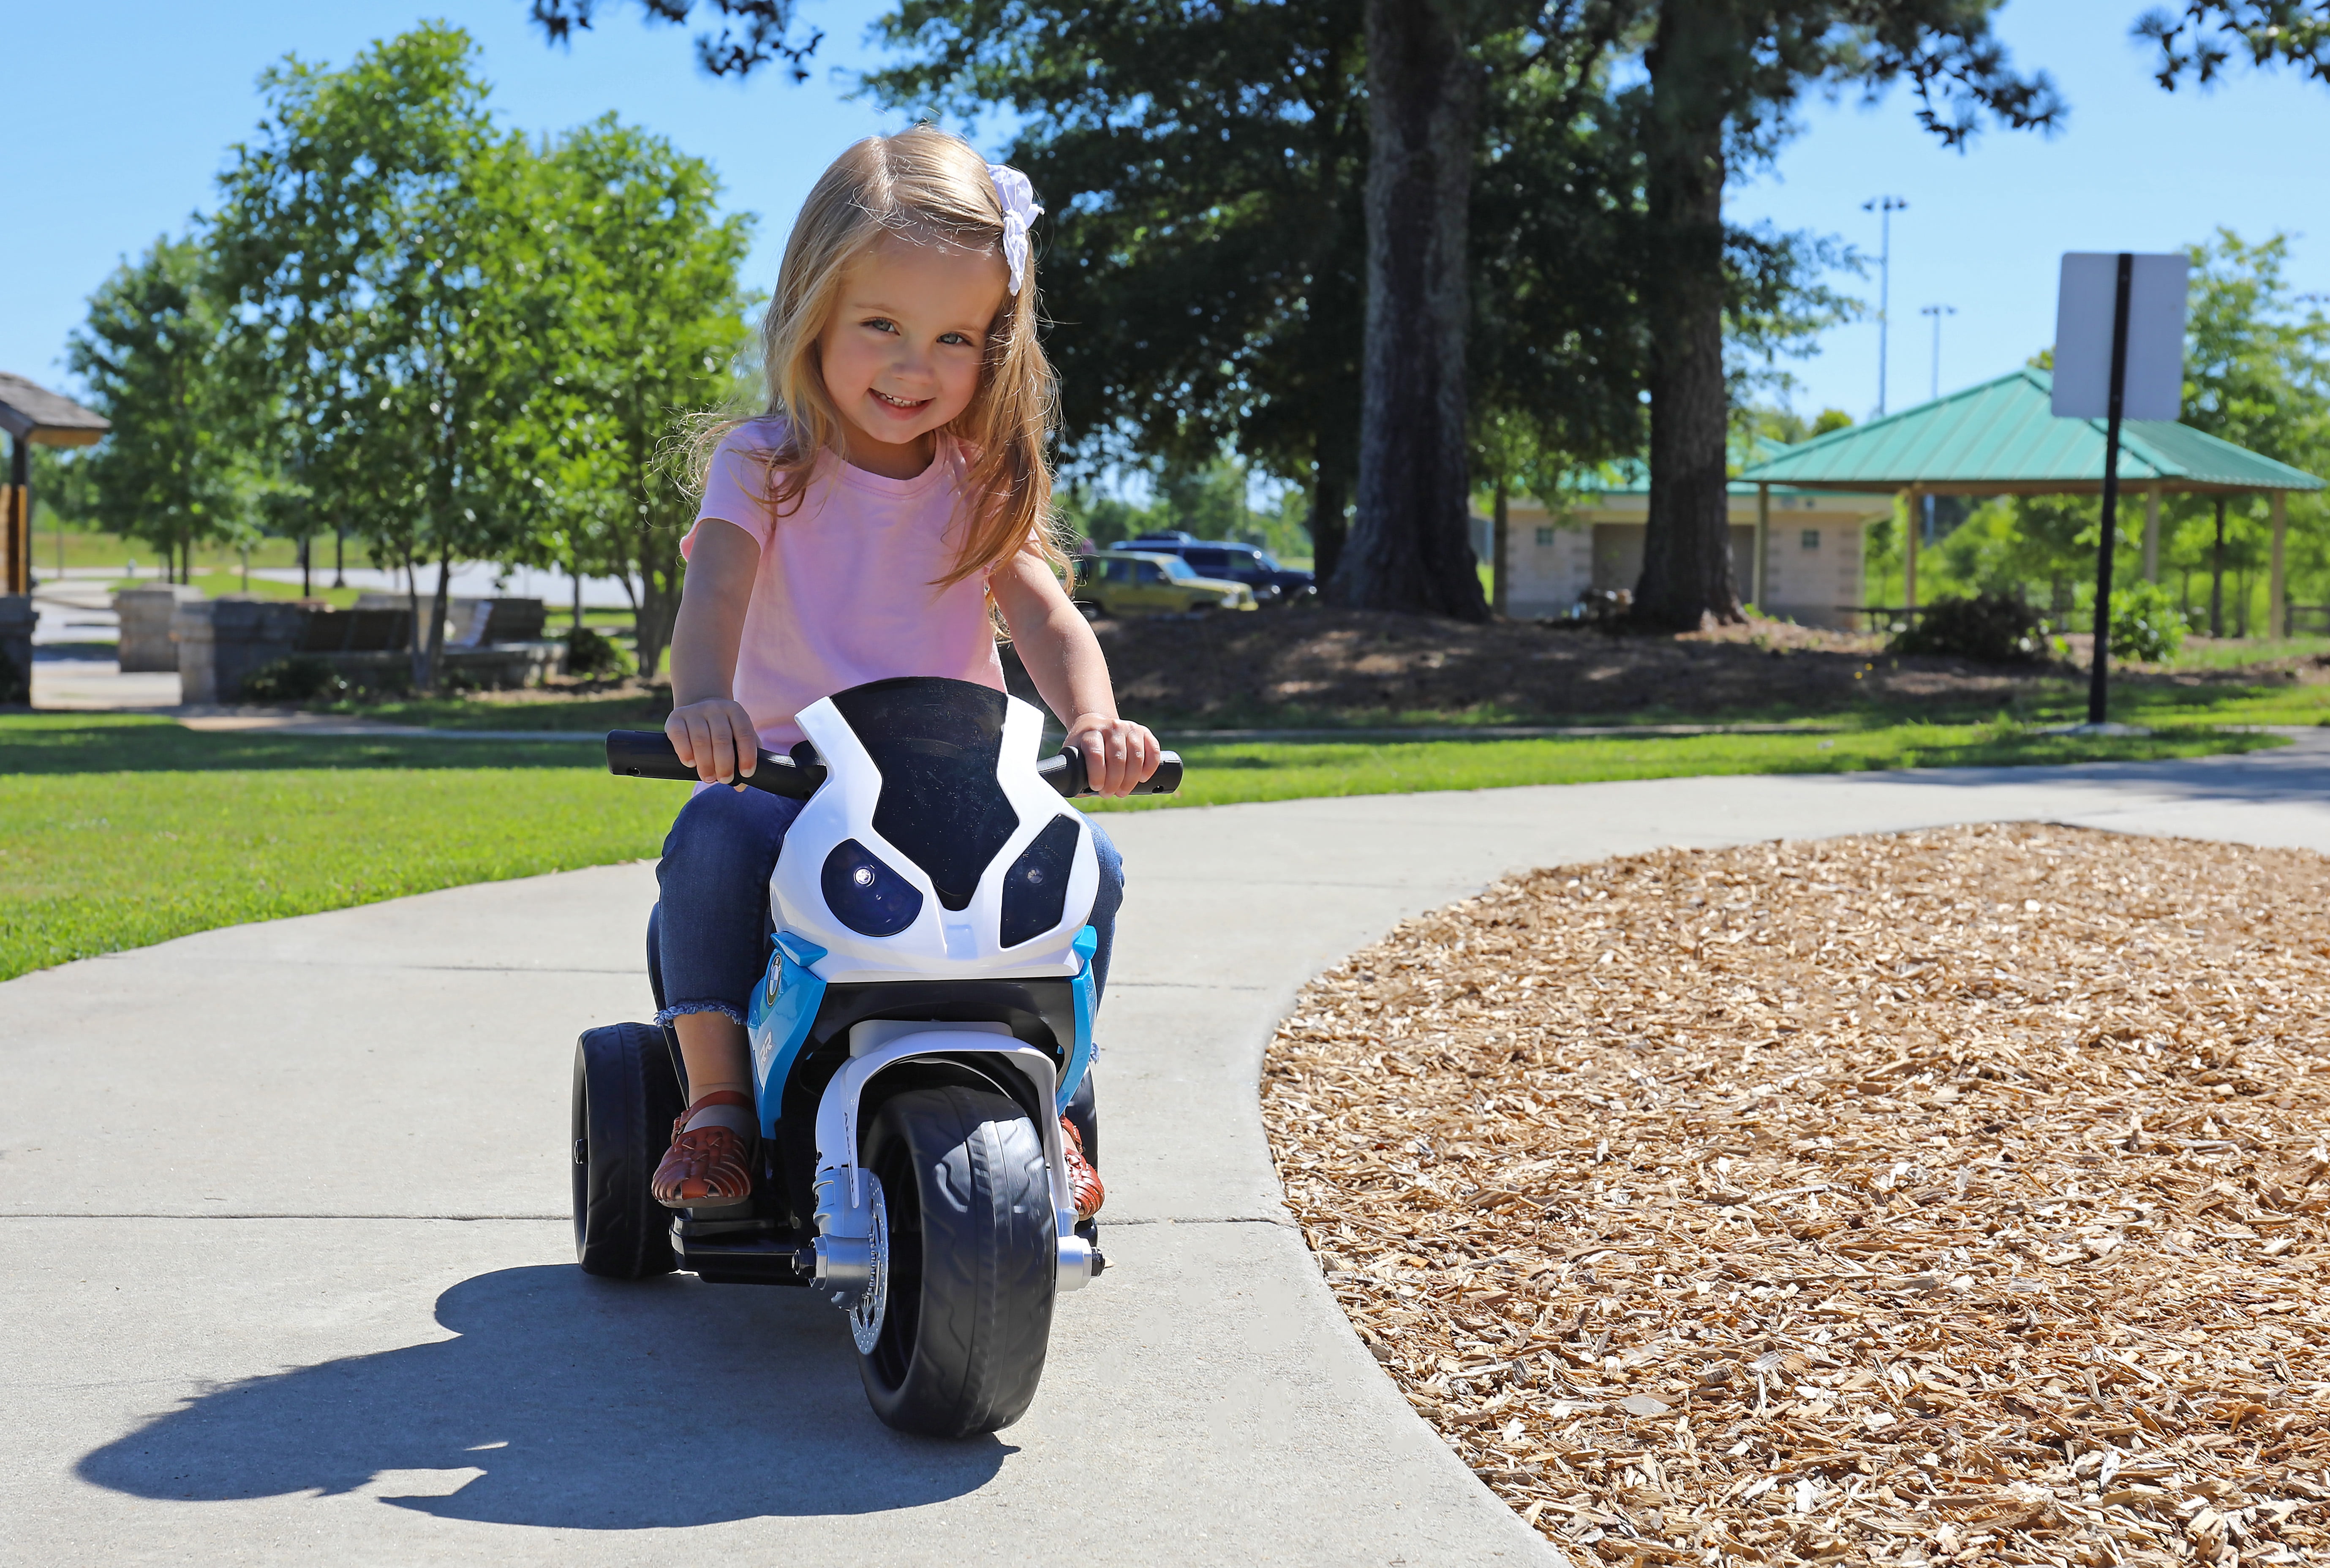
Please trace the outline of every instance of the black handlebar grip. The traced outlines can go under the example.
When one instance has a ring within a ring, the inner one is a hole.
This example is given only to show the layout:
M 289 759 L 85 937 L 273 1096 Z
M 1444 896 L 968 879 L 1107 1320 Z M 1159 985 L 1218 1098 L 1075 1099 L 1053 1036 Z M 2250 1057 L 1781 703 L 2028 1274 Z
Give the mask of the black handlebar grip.
M 1069 749 L 1039 762 L 1037 772 L 1062 796 L 1071 798 L 1092 794 L 1082 751 Z M 1165 751 L 1151 778 L 1133 787 L 1132 795 L 1160 795 L 1177 793 L 1182 779 L 1182 763 L 1177 753 Z
M 1162 752 L 1157 768 L 1151 777 L 1135 787 L 1132 792 L 1136 795 L 1168 795 L 1177 793 L 1182 781 L 1183 765 L 1177 753 L 1169 751 Z
M 681 761 L 670 739 L 662 732 L 613 731 L 607 735 L 606 751 L 610 771 L 615 775 L 692 782 L 700 781 L 696 769 Z M 803 766 L 762 749 L 758 751 L 754 773 L 735 781 L 771 794 L 794 798 L 808 798 L 823 781 L 825 771 L 822 766 Z

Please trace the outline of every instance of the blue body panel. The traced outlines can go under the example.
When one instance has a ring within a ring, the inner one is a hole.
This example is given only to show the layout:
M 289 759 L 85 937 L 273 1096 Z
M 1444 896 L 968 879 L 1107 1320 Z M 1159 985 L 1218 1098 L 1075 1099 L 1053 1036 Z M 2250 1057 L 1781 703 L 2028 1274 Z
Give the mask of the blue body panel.
M 778 931 L 765 978 L 752 995 L 747 1019 L 757 1107 L 763 1137 L 772 1138 L 781 1109 L 783 1090 L 821 1005 L 827 984 L 810 970 L 828 951 L 789 931 Z M 1058 1105 L 1064 1110 L 1092 1062 L 1095 999 L 1090 964 L 1098 940 L 1093 927 L 1082 928 L 1072 945 L 1080 967 L 1071 982 L 1075 1017 L 1075 1037 L 1059 1079 Z
M 1093 1053 L 1093 1026 L 1096 1003 L 1090 965 L 1098 942 L 1095 930 L 1088 924 L 1081 930 L 1072 944 L 1080 964 L 1072 984 L 1074 1000 L 1075 1037 L 1060 1079 L 1057 1094 L 1058 1107 L 1064 1111 L 1088 1068 Z
M 809 968 L 826 956 L 828 950 L 787 931 L 778 931 L 764 981 L 756 987 L 748 1010 L 747 1026 L 753 1064 L 756 1103 L 763 1137 L 773 1138 L 787 1080 L 818 1013 L 827 985 Z M 1085 1015 L 1080 1000 L 1078 1015 L 1080 1031 Z

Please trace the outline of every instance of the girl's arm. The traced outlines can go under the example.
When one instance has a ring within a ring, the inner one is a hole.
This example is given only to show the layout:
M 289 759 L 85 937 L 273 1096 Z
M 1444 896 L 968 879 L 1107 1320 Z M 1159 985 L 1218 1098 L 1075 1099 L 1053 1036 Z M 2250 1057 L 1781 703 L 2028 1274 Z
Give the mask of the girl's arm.
M 747 710 L 733 697 L 735 666 L 759 556 L 759 545 L 744 529 L 716 519 L 707 519 L 696 528 L 671 645 L 674 709 L 663 726 L 682 761 L 697 770 L 700 779 L 717 782 L 754 772 L 759 749 L 757 732 Z
M 1020 661 L 1047 704 L 1067 726 L 1066 745 L 1084 753 L 1090 786 L 1103 795 L 1125 795 L 1156 770 L 1161 749 L 1147 728 L 1119 718 L 1103 654 L 1088 623 L 1072 603 L 1050 567 L 1037 556 L 1023 552 L 998 569 L 990 580 L 991 591 L 1014 639 Z

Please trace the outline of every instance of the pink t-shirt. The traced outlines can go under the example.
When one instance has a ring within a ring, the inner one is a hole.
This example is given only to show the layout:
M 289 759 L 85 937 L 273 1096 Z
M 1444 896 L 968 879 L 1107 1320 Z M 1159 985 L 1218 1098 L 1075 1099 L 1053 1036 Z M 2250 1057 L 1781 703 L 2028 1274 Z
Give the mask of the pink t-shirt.
M 942 589 L 933 586 L 953 566 L 968 510 L 961 505 L 964 459 L 959 445 L 942 434 L 931 466 L 911 480 L 888 479 L 822 455 L 797 508 L 777 519 L 767 504 L 768 469 L 759 458 L 783 430 L 780 420 L 748 421 L 728 434 L 715 453 L 696 524 L 680 546 L 687 556 L 707 519 L 735 525 L 753 536 L 761 551 L 742 637 L 733 694 L 752 716 L 765 746 L 781 752 L 805 737 L 793 721 L 799 711 L 829 694 L 878 679 L 912 675 L 944 676 L 1004 689 L 1005 683 L 988 613 L 986 579 L 977 574 Z

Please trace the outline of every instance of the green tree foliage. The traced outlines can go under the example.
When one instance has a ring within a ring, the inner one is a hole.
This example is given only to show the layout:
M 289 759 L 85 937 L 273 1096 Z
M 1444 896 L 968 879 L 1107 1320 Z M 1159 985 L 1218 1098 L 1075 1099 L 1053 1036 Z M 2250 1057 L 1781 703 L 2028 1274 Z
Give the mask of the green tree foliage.
M 415 604 L 413 679 L 425 689 L 436 683 L 451 568 L 467 560 L 538 563 L 619 577 L 634 595 L 642 668 L 654 669 L 675 619 L 682 570 L 676 545 L 693 511 L 665 456 L 680 420 L 725 398 L 746 305 L 735 281 L 751 220 L 717 217 L 718 185 L 707 165 L 610 117 L 535 148 L 493 122 L 466 34 L 432 25 L 374 45 L 340 71 L 289 60 L 261 80 L 270 109 L 257 137 L 236 148 L 209 233 L 213 272 L 232 307 L 222 352 L 242 404 L 272 414 L 238 434 L 246 449 L 272 454 L 251 505 L 285 533 L 336 524 L 368 541 L 375 560 L 403 564 Z M 414 585 L 421 564 L 436 567 L 434 598 L 425 611 Z
M 1146 533 L 1179 530 L 1207 540 L 1225 540 L 1258 545 L 1280 557 L 1305 558 L 1312 553 L 1306 524 L 1309 505 L 1298 488 L 1283 490 L 1274 507 L 1253 505 L 1255 471 L 1241 459 L 1219 456 L 1211 462 L 1168 468 L 1154 477 L 1150 501 L 1145 505 L 1099 494 L 1086 484 L 1064 487 L 1060 505 L 1064 519 L 1082 537 L 1103 546 Z
M 2288 65 L 2318 81 L 2330 82 L 2330 0 L 2190 0 L 2179 9 L 2155 8 L 2137 21 L 2136 33 L 2155 43 L 2161 52 L 2155 76 L 2164 89 L 2173 90 L 2186 79 L 2209 87 L 2235 60 L 2245 59 L 2253 69 Z
M 1299 5 L 1238 0 L 1224 5 L 905 0 L 884 31 L 909 58 L 869 79 L 883 101 L 969 119 L 1001 107 L 1018 121 L 1007 159 L 1028 173 L 1050 210 L 1042 283 L 1053 329 L 1047 344 L 1061 372 L 1063 437 L 1087 464 L 1139 458 L 1203 467 L 1227 443 L 1273 472 L 1303 480 L 1314 497 L 1310 525 L 1322 561 L 1336 554 L 1358 465 L 1367 137 L 1359 0 Z
M 2192 246 L 2183 422 L 2311 473 L 2330 473 L 2330 322 L 2315 298 L 2298 292 L 2287 280 L 2288 236 L 2278 233 L 2255 244 L 2223 228 L 2210 242 Z M 2243 574 L 2265 565 L 2268 544 L 2266 505 L 2257 497 L 2236 497 L 2228 502 L 2225 551 L 2220 562 L 2212 498 L 2182 497 L 2170 501 L 2164 524 L 2164 566 L 2180 574 L 2182 596 L 2222 601 L 2221 573 Z M 2314 580 L 2320 593 L 2323 505 L 2317 497 L 2299 496 L 2290 501 L 2298 575 Z M 2195 579 L 2212 585 L 2195 593 Z
M 742 74 L 762 64 L 781 61 L 796 82 L 807 79 L 807 62 L 824 36 L 820 31 L 798 24 L 795 0 L 704 0 L 703 12 L 719 19 L 715 27 L 698 33 L 695 40 L 701 66 L 712 75 Z M 591 29 L 601 0 L 531 0 L 530 17 L 553 43 L 566 43 L 574 29 Z M 641 0 L 641 8 L 649 19 L 677 24 L 687 23 L 697 8 L 696 0 Z
M 200 237 L 157 241 L 138 260 L 123 265 L 91 298 L 89 316 L 70 340 L 68 360 L 94 405 L 114 423 L 102 445 L 71 465 L 92 518 L 111 531 L 151 544 L 185 581 L 194 544 L 231 538 L 250 525 L 256 477 L 250 401 L 231 373 L 227 312 L 209 274 L 206 250 Z
M 2330 456 L 2330 323 L 2316 297 L 2299 294 L 2287 280 L 2288 236 L 2278 233 L 2252 245 L 2229 229 L 2221 229 L 2213 241 L 2189 248 L 2192 262 L 2182 422 L 2294 466 L 2317 471 Z
M 687 416 L 726 401 L 729 368 L 747 331 L 736 273 L 751 238 L 748 216 L 716 217 L 718 183 L 706 162 L 680 154 L 668 140 L 620 124 L 611 116 L 560 137 L 538 161 L 535 228 L 542 249 L 545 367 L 514 439 L 526 442 L 524 485 L 535 492 L 531 527 L 513 546 L 514 558 L 618 577 L 634 596 L 639 668 L 654 671 L 676 621 L 684 570 L 677 545 L 695 511 L 674 470 L 675 427 Z
M 214 232 L 222 274 L 240 305 L 247 350 L 268 365 L 288 413 L 288 446 L 314 507 L 368 540 L 376 560 L 437 565 L 434 605 L 424 614 L 415 595 L 413 680 L 431 690 L 442 651 L 445 603 L 454 562 L 512 553 L 524 443 L 516 427 L 545 354 L 542 239 L 535 225 L 526 146 L 491 123 L 469 39 L 459 31 L 431 25 L 370 47 L 339 72 L 289 59 L 261 78 L 269 110 L 256 138 L 236 147 Z
M 84 531 L 102 527 L 90 479 L 103 455 L 101 449 L 62 449 L 35 444 L 30 452 L 31 481 L 34 499 L 36 532 L 62 528 Z

